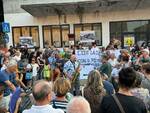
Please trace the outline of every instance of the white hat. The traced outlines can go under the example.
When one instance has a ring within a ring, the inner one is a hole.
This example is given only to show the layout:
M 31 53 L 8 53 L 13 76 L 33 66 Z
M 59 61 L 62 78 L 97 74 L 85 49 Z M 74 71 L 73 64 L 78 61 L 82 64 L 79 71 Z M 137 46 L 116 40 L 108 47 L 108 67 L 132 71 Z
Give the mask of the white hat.
M 149 51 L 150 50 L 146 49 L 141 50 L 144 52 L 147 52 L 149 55 Z
M 8 61 L 10 62 L 7 64 L 7 67 L 9 67 L 17 65 L 17 64 L 16 60 L 12 59 Z

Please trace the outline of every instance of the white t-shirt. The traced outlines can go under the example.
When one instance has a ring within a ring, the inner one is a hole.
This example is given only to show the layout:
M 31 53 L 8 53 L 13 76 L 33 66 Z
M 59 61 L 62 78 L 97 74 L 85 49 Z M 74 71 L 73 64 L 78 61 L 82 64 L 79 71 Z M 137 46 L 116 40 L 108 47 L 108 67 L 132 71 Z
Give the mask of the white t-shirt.
M 93 47 L 92 46 L 91 51 L 98 51 L 101 50 L 97 47 Z
M 122 69 L 113 68 L 112 73 L 111 71 L 111 76 L 114 77 L 118 77 L 119 75 L 119 71 Z
M 39 65 L 35 63 L 36 64 L 28 64 L 26 68 L 28 68 L 26 69 L 32 68 L 32 76 L 37 76 Z
M 23 111 L 23 113 L 64 113 L 64 111 L 60 109 L 54 109 L 51 105 L 47 104 L 48 105 L 38 106 L 32 105 L 32 107 L 28 110 Z
M 108 61 L 111 65 L 112 66 L 114 67 L 117 63 L 118 65 L 118 63 L 117 59 L 111 60 L 113 59 L 109 59 Z
M 13 59 L 17 61 L 17 62 L 21 60 L 21 57 L 19 56 L 14 56 Z

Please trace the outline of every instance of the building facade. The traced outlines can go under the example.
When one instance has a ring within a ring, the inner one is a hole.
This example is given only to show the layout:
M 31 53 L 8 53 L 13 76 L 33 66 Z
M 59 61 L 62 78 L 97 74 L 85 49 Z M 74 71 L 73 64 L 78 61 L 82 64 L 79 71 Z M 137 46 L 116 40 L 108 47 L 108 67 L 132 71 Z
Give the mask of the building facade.
M 11 27 L 11 32 L 9 33 L 10 41 L 7 45 L 17 45 L 20 41 L 20 37 L 32 37 L 35 46 L 38 46 L 42 48 L 46 46 L 44 44 L 55 45 L 59 47 L 67 46 L 70 39 L 67 34 L 75 34 L 75 39 L 74 37 L 75 42 L 80 41 L 80 31 L 95 31 L 96 37 L 96 41 L 98 45 L 106 47 L 109 43 L 111 39 L 115 38 L 119 39 L 122 43 L 123 46 L 126 42 L 125 38 L 126 39 L 131 38 L 136 42 L 141 40 L 146 42 L 150 41 L 150 7 L 149 9 L 150 4 L 150 0 L 54 0 L 33 0 L 17 0 L 3 0 L 4 6 L 4 17 L 5 21 L 10 23 Z

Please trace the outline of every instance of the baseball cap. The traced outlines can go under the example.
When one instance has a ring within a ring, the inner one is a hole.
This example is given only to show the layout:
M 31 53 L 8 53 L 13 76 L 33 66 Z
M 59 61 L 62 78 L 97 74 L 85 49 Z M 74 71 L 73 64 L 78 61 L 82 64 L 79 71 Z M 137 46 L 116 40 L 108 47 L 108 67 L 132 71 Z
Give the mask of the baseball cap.
M 144 52 L 147 52 L 149 55 L 149 51 L 150 50 L 146 49 L 141 50 Z

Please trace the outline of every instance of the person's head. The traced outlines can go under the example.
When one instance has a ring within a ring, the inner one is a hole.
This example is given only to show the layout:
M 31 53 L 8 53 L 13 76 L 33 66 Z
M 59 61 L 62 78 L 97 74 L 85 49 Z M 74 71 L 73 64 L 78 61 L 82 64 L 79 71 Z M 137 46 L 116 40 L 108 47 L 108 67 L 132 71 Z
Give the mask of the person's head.
M 5 88 L 2 84 L 0 87 L 0 101 L 3 97 L 3 96 Z
M 31 63 L 34 64 L 36 63 L 36 59 L 34 57 L 31 59 Z
M 80 97 L 75 97 L 72 99 L 71 100 L 68 104 L 67 107 L 67 113 L 91 113 L 91 111 L 90 106 L 87 100 L 83 97 L 79 96 Z
M 63 51 L 66 52 L 68 51 L 68 48 L 63 48 Z
M 80 42 L 79 47 L 79 49 L 82 49 L 82 44 Z
M 0 108 L 0 113 L 8 113 L 7 109 L 5 108 Z
M 93 70 L 88 74 L 88 78 L 86 87 L 91 87 L 93 89 L 94 93 L 99 94 L 101 91 L 102 93 L 103 88 L 102 77 L 100 76 L 102 76 L 98 70 Z
M 96 42 L 93 42 L 92 45 L 94 47 L 96 47 Z
M 127 55 L 123 55 L 121 60 L 124 62 L 128 62 L 129 61 L 129 57 L 131 56 Z
M 61 74 L 61 73 L 59 68 L 55 68 L 53 74 L 56 75 L 60 76 Z
M 142 77 L 143 76 L 139 73 L 138 72 L 136 78 L 133 88 L 137 88 L 141 87 Z
M 39 57 L 42 58 L 42 52 L 38 51 L 40 52 L 37 52 L 37 56 L 35 57 Z
M 54 91 L 57 97 L 61 97 L 66 96 L 67 92 L 71 89 L 71 84 L 69 80 L 65 78 L 61 77 L 57 79 L 56 79 L 54 83 Z
M 132 88 L 135 82 L 137 74 L 135 70 L 133 68 L 129 67 L 125 68 L 122 68 L 120 72 L 119 73 L 119 84 L 120 88 L 124 88 L 128 89 Z
M 49 104 L 49 103 L 51 100 L 52 91 L 52 87 L 48 82 L 43 80 L 38 80 L 40 81 L 36 81 L 33 87 L 33 91 L 31 92 L 33 92 L 33 96 L 36 102 L 36 103 L 40 104 L 45 103 L 45 104 Z
M 142 52 L 143 56 L 149 55 L 149 50 L 147 49 L 143 49 Z
M 6 52 L 4 55 L 4 57 L 8 57 L 6 58 L 10 57 L 10 52 Z
M 8 58 L 4 58 L 3 63 L 3 64 L 7 65 L 9 63 L 9 59 Z
M 115 59 L 115 54 L 113 53 L 111 53 L 110 56 L 111 59 Z
M 12 73 L 16 72 L 17 68 L 17 64 L 16 60 L 13 59 L 9 60 L 9 61 L 6 66 L 8 71 L 11 73 Z
M 109 56 L 105 54 L 106 55 L 102 55 L 102 60 L 101 58 L 102 63 L 104 63 L 108 62 Z
M 142 65 L 142 71 L 145 76 L 150 75 L 150 63 L 146 63 Z
M 49 63 L 48 59 L 45 59 L 45 65 L 48 65 Z
M 60 59 L 62 58 L 61 55 L 62 54 L 57 53 L 55 56 L 55 58 Z
M 12 49 L 13 47 L 11 44 L 9 48 Z
M 102 47 L 101 50 L 103 52 L 107 49 L 104 47 Z
M 76 57 L 75 54 L 72 54 L 70 58 L 71 61 L 74 62 L 76 61 Z
M 16 51 L 15 54 L 15 56 L 20 56 L 20 52 L 18 51 Z

